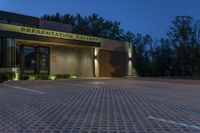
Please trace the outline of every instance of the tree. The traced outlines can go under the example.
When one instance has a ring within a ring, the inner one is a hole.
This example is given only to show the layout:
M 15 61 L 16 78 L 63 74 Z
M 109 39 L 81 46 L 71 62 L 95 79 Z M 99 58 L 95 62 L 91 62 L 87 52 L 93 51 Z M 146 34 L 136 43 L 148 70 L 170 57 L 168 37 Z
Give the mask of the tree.
M 175 76 L 176 74 L 176 70 L 173 69 L 175 69 L 174 62 L 175 64 L 174 59 L 174 52 L 172 48 L 171 49 L 170 41 L 167 39 L 162 38 L 159 42 L 161 44 L 157 45 L 155 55 L 155 76 Z
M 73 31 L 75 33 L 106 38 L 126 41 L 128 42 L 132 42 L 133 46 L 133 64 L 139 76 L 200 76 L 200 20 L 195 20 L 189 16 L 177 16 L 172 22 L 172 24 L 166 38 L 163 38 L 159 40 L 153 38 L 149 35 L 144 35 L 136 33 L 133 33 L 129 31 L 125 32 L 121 27 L 120 23 L 117 21 L 110 21 L 103 18 L 96 14 L 91 14 L 93 15 L 82 17 L 80 14 L 74 15 L 67 14 L 61 15 L 57 13 L 54 15 L 43 15 L 42 19 L 55 21 L 70 24 L 72 25 Z
M 93 14 L 89 16 L 82 17 L 80 14 L 74 15 L 67 14 L 61 15 L 58 13 L 54 14 L 56 15 L 48 15 L 46 14 L 41 17 L 41 19 L 48 20 L 65 23 L 67 24 L 71 24 L 74 33 L 87 35 L 100 37 L 112 39 L 118 40 L 122 40 L 123 38 L 123 30 L 119 27 L 121 26 L 119 22 L 117 21 L 112 21 L 106 20 L 102 17 L 96 14 Z
M 172 45 L 174 50 L 175 50 L 175 54 L 176 66 L 178 74 L 177 76 L 193 76 L 198 75 L 198 64 L 196 63 L 197 59 L 199 62 L 199 58 L 197 57 L 198 53 L 198 40 L 197 40 L 199 35 L 198 31 L 199 31 L 197 24 L 193 18 L 189 16 L 177 16 L 173 22 L 172 20 L 172 24 L 173 24 L 170 29 L 171 29 L 169 33 L 168 32 L 168 37 Z

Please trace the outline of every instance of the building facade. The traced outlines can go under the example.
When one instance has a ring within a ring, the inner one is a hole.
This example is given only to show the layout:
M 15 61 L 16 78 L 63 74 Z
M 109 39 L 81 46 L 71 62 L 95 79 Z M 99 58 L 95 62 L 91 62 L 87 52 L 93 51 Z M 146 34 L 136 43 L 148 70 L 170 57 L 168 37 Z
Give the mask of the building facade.
M 132 49 L 130 43 L 96 37 L 90 36 L 81 35 L 72 33 L 72 26 L 67 24 L 60 23 L 44 20 L 34 17 L 12 13 L 0 11 L 0 71 L 13 71 L 17 68 L 26 73 L 32 73 L 41 74 L 39 73 L 56 74 L 75 73 L 80 76 L 87 77 L 102 77 L 125 76 L 132 75 L 132 65 L 131 61 L 132 55 Z

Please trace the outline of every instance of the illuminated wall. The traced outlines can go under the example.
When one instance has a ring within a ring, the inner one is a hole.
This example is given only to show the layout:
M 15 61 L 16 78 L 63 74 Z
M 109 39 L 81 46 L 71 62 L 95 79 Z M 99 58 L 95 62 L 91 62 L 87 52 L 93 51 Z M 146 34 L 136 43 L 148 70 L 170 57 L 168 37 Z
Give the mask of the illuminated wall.
M 59 46 L 60 47 L 53 46 L 51 47 L 50 48 L 50 73 L 53 74 L 60 74 L 71 73 L 75 73 L 81 76 L 93 77 L 93 60 L 92 49 L 90 48 L 78 48 Z
M 133 58 L 132 55 L 132 44 L 130 44 L 132 43 L 128 44 L 128 56 L 129 60 L 128 62 L 128 66 L 127 70 L 128 68 L 128 73 L 127 74 L 128 76 L 132 76 L 133 75 L 133 71 L 132 58 Z
M 93 53 L 94 55 L 94 60 L 93 58 L 94 62 L 94 75 L 95 77 L 99 77 L 99 48 L 95 48 Z
M 93 77 L 93 49 L 91 48 L 83 48 L 81 49 L 80 50 L 80 55 L 79 53 L 80 58 L 79 59 L 80 75 L 86 77 Z

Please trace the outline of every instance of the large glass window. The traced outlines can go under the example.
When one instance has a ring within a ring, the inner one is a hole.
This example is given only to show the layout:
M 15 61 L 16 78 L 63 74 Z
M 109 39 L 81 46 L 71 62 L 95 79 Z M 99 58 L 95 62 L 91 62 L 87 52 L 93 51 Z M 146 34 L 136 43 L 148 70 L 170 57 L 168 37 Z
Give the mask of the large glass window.
M 16 67 L 20 67 L 20 56 L 21 58 L 20 54 L 21 56 L 20 50 L 20 46 L 18 45 L 16 45 Z
M 2 48 L 2 38 L 0 38 L 0 67 L 2 67 L 2 55 L 3 57 Z
M 4 19 L 0 19 L 0 23 L 6 23 L 7 25 L 8 21 Z
M 24 71 L 27 73 L 35 73 L 36 61 L 36 57 L 35 48 L 33 47 L 26 47 L 28 46 L 24 47 Z
M 6 56 L 6 67 L 15 67 L 16 63 L 15 60 L 16 56 L 15 58 L 16 54 L 16 48 L 15 39 L 11 39 L 9 38 L 5 41 L 7 41 L 6 50 L 5 48 L 6 52 L 5 50 Z
M 7 60 L 6 61 L 7 67 L 11 67 L 11 60 L 12 54 L 11 56 L 12 52 L 12 46 L 11 39 L 7 39 L 7 43 L 6 56 Z
M 16 66 L 18 67 L 22 67 L 25 73 L 49 73 L 49 48 L 47 47 L 36 47 L 29 45 L 31 46 L 25 45 L 16 45 Z
M 39 68 L 41 74 L 42 73 L 48 73 L 49 71 L 49 48 L 40 47 L 39 50 L 39 58 L 40 62 L 39 60 L 40 66 L 39 64 L 40 70 Z

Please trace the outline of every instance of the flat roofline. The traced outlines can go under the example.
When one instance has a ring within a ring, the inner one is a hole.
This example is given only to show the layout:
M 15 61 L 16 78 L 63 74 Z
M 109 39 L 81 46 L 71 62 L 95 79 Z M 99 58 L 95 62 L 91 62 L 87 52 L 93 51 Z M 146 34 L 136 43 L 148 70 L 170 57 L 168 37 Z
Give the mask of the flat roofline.
M 54 42 L 52 43 L 65 44 L 73 44 L 79 46 L 77 45 L 84 46 L 97 47 L 101 47 L 101 43 L 90 42 L 86 41 L 71 40 L 56 38 L 41 36 L 34 35 L 28 34 L 19 33 L 15 32 L 4 31 L 0 30 L 0 37 L 7 38 L 13 38 L 17 40 L 21 40 L 34 41 L 38 41 L 43 42 L 50 43 Z
M 27 15 L 19 13 L 15 13 L 13 12 L 0 10 L 0 13 L 5 13 L 15 15 L 27 17 L 37 19 L 39 20 L 41 18 L 38 17 Z
M 40 46 L 42 45 L 43 46 L 57 46 L 72 47 L 79 47 L 83 48 L 88 47 L 92 48 L 93 46 L 94 48 L 99 46 L 95 46 L 91 45 L 92 46 L 88 45 L 79 45 L 75 43 L 69 43 L 55 42 L 42 41 L 34 40 L 19 39 L 16 39 L 16 44 L 20 44 L 19 45 L 23 44 L 27 44 L 32 45 L 32 44 Z
M 48 37 L 64 39 L 68 40 L 72 40 L 83 41 L 90 42 L 101 43 L 101 38 L 90 36 L 77 34 L 64 32 L 57 31 L 44 29 L 38 28 L 34 28 L 26 26 L 19 26 L 10 24 L 6 24 L 0 23 L 0 30 L 5 31 L 20 33 L 24 34 L 33 35 Z
M 38 22 L 40 20 L 44 20 L 42 19 L 41 19 L 38 17 L 31 16 L 18 13 L 15 13 L 7 11 L 0 10 L 0 14 L 1 12 L 4 13 L 9 13 L 10 14 L 22 16 L 31 18 L 38 19 Z M 132 42 L 118 40 L 114 39 L 99 37 L 95 36 L 83 35 L 82 36 L 96 37 L 97 38 L 107 40 L 118 41 L 121 42 L 130 43 Z M 46 20 L 48 21 L 58 23 L 65 24 L 67 23 L 55 22 L 57 21 Z M 68 33 L 70 34 L 74 34 L 76 33 Z M 81 35 L 82 34 L 75 34 L 77 35 Z M 40 29 L 44 29 L 42 28 L 37 28 Z M 61 32 L 59 31 L 54 31 L 57 32 Z M 49 29 L 45 29 L 43 30 L 47 30 Z M 63 33 L 67 33 L 69 32 L 65 32 Z M 99 41 L 100 43 L 103 41 Z M 71 24 L 66 24 L 69 25 Z M 50 30 L 53 31 L 55 30 Z

